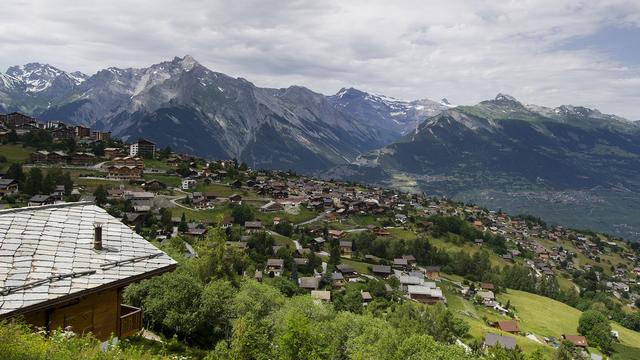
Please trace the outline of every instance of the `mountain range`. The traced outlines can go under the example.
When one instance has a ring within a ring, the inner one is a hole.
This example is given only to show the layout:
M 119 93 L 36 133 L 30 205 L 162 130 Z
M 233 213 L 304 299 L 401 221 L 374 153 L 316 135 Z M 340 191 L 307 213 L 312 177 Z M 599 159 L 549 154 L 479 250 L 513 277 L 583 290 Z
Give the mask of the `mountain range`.
M 243 78 L 234 78 L 208 69 L 188 55 L 144 68 L 107 68 L 90 76 L 77 72 L 66 72 L 49 65 L 36 63 L 12 67 L 0 75 L 0 112 L 21 111 L 45 120 L 61 120 L 113 132 L 115 137 L 132 140 L 145 138 L 178 151 L 211 158 L 237 158 L 256 168 L 290 169 L 319 175 L 376 184 L 452 197 L 514 212 L 525 212 L 548 217 L 578 227 L 588 227 L 640 240 L 640 221 L 637 216 L 640 190 L 640 123 L 580 106 L 565 105 L 554 108 L 525 104 L 506 94 L 469 106 L 453 106 L 446 100 L 402 100 L 345 87 L 334 95 L 326 96 L 299 86 L 277 89 L 258 87 Z
M 390 120 L 394 124 L 370 123 L 342 110 L 331 102 L 331 98 L 299 86 L 278 89 L 260 88 L 246 80 L 211 71 L 189 56 L 139 69 L 107 68 L 90 77 L 78 72 L 68 73 L 50 66 L 36 63 L 12 67 L 0 77 L 0 111 L 23 111 L 44 120 L 60 120 L 113 132 L 114 136 L 126 139 L 146 138 L 155 142 L 160 146 L 169 146 L 178 151 L 213 158 L 238 158 L 255 167 L 312 171 L 322 170 L 351 161 L 359 154 L 388 144 L 402 133 L 401 126 Z

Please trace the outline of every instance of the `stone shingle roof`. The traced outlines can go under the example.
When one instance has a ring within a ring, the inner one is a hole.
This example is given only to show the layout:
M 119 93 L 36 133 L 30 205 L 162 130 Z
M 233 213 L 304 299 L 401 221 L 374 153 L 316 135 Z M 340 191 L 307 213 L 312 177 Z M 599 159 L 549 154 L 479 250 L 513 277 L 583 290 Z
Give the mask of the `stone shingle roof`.
M 0 211 L 0 317 L 19 310 L 46 302 L 64 299 L 77 293 L 86 292 L 118 283 L 122 283 L 171 269 L 177 265 L 175 261 L 101 208 L 87 202 L 83 202 L 4 210 Z M 95 223 L 102 223 L 102 234 L 103 250 L 93 250 L 94 228 Z

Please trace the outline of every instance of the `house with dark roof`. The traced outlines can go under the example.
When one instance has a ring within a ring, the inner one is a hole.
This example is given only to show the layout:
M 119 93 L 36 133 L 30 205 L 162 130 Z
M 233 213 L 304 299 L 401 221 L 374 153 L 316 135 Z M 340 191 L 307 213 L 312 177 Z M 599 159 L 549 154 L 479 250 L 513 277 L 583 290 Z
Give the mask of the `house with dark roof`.
M 176 269 L 175 261 L 103 209 L 90 203 L 70 203 L 13 209 L 0 211 L 0 320 L 21 315 L 27 323 L 49 330 L 58 328 L 69 329 L 77 333 L 90 332 L 103 342 L 113 336 L 121 338 L 134 334 L 142 328 L 142 310 L 122 303 L 122 291 L 129 284 Z
M 486 333 L 484 339 L 483 345 L 485 348 L 497 346 L 498 345 L 503 348 L 511 350 L 516 348 L 516 341 L 514 337 L 506 336 L 499 335 L 491 333 Z

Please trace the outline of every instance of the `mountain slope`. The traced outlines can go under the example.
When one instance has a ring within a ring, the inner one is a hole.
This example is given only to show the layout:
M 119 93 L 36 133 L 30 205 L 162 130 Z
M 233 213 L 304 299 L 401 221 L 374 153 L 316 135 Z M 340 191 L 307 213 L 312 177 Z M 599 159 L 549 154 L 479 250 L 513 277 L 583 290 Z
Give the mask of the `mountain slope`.
M 523 212 L 545 215 L 553 214 L 553 221 L 564 221 L 575 226 L 586 226 L 635 238 L 639 234 L 640 222 L 624 215 L 606 222 L 602 220 L 610 214 L 634 213 L 632 197 L 640 190 L 640 124 L 583 107 L 563 106 L 554 109 L 522 104 L 508 95 L 498 95 L 496 99 L 482 102 L 474 106 L 462 106 L 447 110 L 423 122 L 417 129 L 390 145 L 363 155 L 350 165 L 340 166 L 329 172 L 327 176 L 359 181 L 372 182 L 453 197 L 515 212 Z
M 177 150 L 203 156 L 222 158 L 238 158 L 256 167 L 316 171 L 353 160 L 360 153 L 385 145 L 395 139 L 394 134 L 381 128 L 367 124 L 331 105 L 325 96 L 297 86 L 281 89 L 260 88 L 247 81 L 211 71 L 188 56 L 141 69 L 124 69 L 110 68 L 100 71 L 77 85 L 68 97 L 40 113 L 42 119 L 59 119 L 112 131 L 114 135 L 125 139 L 148 138 L 162 146 L 169 145 Z
M 399 135 L 407 133 L 415 129 L 417 125 L 426 119 L 452 107 L 444 98 L 442 102 L 437 102 L 427 99 L 411 101 L 406 101 L 379 95 L 370 94 L 353 88 L 347 89 L 343 88 L 335 95 L 328 97 L 329 101 L 338 109 L 346 112 L 366 123 L 391 131 Z

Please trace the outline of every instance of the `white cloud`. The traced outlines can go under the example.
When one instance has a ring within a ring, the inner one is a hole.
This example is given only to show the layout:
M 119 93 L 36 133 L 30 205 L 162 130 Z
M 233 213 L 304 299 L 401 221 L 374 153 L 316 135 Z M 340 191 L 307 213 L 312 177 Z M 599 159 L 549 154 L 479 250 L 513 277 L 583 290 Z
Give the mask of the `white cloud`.
M 171 1 L 165 0 L 89 2 L 71 1 L 26 1 L 4 0 L 0 15 L 0 65 L 4 68 L 14 64 L 35 61 L 46 62 L 67 70 L 80 70 L 90 73 L 107 66 L 144 66 L 188 53 L 213 70 L 247 78 L 261 86 L 285 87 L 296 83 L 324 93 L 332 93 L 343 86 L 352 86 L 401 98 L 446 97 L 456 103 L 474 103 L 504 91 L 526 102 L 552 106 L 568 103 L 584 105 L 635 119 L 640 119 L 637 103 L 640 98 L 640 63 L 622 64 L 592 49 L 562 50 L 561 43 L 574 37 L 588 35 L 613 25 L 639 26 L 640 4 L 636 1 L 475 1 L 292 1 Z

